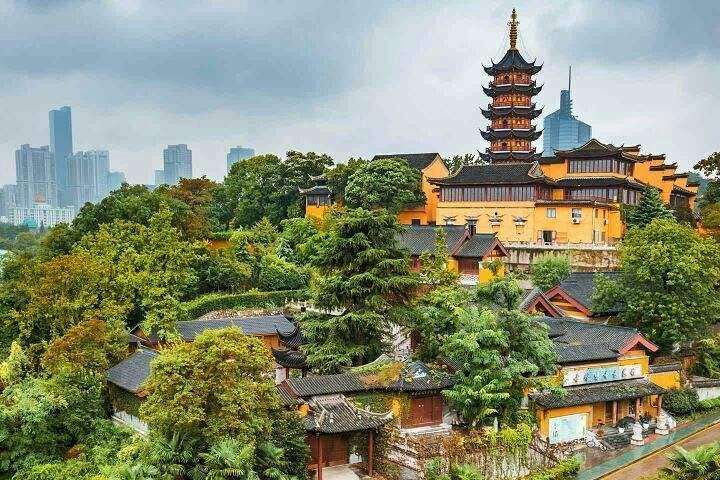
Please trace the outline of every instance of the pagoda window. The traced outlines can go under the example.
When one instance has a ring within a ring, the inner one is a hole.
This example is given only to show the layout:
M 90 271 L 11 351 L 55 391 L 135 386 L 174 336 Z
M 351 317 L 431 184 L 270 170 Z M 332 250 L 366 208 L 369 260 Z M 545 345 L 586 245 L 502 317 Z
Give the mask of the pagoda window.
M 502 150 L 507 150 L 508 145 L 507 142 L 502 142 L 502 145 L 501 143 Z
M 509 75 L 505 75 L 503 78 L 503 82 L 506 84 L 510 82 L 510 78 Z

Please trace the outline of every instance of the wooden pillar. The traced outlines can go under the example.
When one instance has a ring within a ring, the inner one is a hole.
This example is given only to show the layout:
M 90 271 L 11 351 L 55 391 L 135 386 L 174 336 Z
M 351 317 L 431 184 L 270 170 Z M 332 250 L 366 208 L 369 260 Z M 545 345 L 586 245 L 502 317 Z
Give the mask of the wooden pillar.
M 285 377 L 286 379 L 290 378 L 290 369 L 287 367 L 285 367 Z
M 640 405 L 641 399 L 639 398 L 638 397 L 635 401 L 635 420 L 636 422 L 639 421 L 640 415 Z
M 659 416 L 661 412 L 662 404 L 662 395 L 658 395 L 657 404 L 657 415 Z
M 323 440 L 322 442 L 323 437 L 320 435 L 318 435 L 318 445 L 317 476 L 317 480 L 322 480 L 322 473 L 324 460 L 323 455 Z
M 612 424 L 614 427 L 617 423 L 618 419 L 617 420 L 618 412 L 618 402 L 613 400 L 612 405 Z
M 368 437 L 368 453 L 367 468 L 369 476 L 373 476 L 374 466 L 374 431 L 370 429 Z

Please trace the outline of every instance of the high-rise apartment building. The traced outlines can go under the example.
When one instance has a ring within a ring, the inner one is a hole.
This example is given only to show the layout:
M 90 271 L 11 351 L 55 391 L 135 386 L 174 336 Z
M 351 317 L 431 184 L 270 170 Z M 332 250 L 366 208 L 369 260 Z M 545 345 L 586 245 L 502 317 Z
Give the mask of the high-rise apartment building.
M 8 184 L 0 188 L 0 222 L 7 222 L 10 216 L 12 210 L 17 204 L 17 186 L 13 184 Z
M 31 228 L 41 228 L 39 227 L 49 228 L 61 223 L 71 223 L 75 216 L 77 211 L 74 207 L 70 206 L 66 207 L 54 207 L 46 203 L 39 202 L 27 207 L 17 206 L 11 209 L 9 219 L 10 223 L 14 225 L 25 225 Z
M 192 150 L 188 149 L 186 144 L 180 144 L 176 145 L 170 145 L 163 151 L 164 179 L 164 183 L 171 185 L 177 184 L 181 178 L 192 178 Z
M 562 150 L 570 150 L 583 145 L 592 138 L 592 127 L 576 118 L 572 113 L 571 84 L 571 77 L 569 73 L 567 90 L 561 90 L 560 101 L 560 109 L 547 115 L 544 120 L 543 141 L 543 156 L 554 156 L 555 151 Z
M 58 201 L 57 192 L 56 173 L 54 157 L 48 146 L 34 148 L 27 144 L 23 144 L 15 153 L 17 194 L 17 205 L 24 207 L 29 207 L 36 203 L 45 203 L 56 206 Z
M 227 163 L 227 172 L 229 173 L 233 165 L 239 161 L 245 159 L 255 156 L 255 150 L 251 148 L 244 148 L 240 146 L 232 147 L 227 155 L 226 159 Z
M 72 123 L 71 116 L 71 109 L 68 105 L 56 110 L 49 111 L 50 151 L 54 154 L 55 160 L 55 177 L 57 182 L 58 194 L 55 202 L 65 206 L 69 201 L 68 189 L 69 179 L 68 159 L 73 153 Z
M 154 182 L 155 186 L 157 186 L 165 184 L 165 173 L 163 169 L 158 169 L 160 170 L 154 170 Z
M 115 171 L 110 171 L 108 177 L 108 187 L 110 192 L 117 190 L 121 188 L 123 183 L 127 183 L 126 177 L 123 172 Z
M 94 150 L 90 151 L 80 151 L 68 158 L 68 179 L 67 198 L 68 204 L 80 209 L 86 202 L 96 203 L 103 199 L 109 192 L 109 152 L 105 150 Z

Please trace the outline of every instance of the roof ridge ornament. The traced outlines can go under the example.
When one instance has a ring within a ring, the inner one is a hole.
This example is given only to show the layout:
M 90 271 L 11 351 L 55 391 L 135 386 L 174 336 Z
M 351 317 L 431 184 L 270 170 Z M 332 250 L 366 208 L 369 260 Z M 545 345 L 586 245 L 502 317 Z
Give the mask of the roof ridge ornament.
M 518 34 L 518 30 L 517 28 L 519 24 L 517 20 L 517 15 L 516 10 L 514 7 L 511 14 L 511 20 L 507 23 L 510 27 L 509 37 L 510 43 L 510 50 L 517 50 L 516 46 L 517 42 Z

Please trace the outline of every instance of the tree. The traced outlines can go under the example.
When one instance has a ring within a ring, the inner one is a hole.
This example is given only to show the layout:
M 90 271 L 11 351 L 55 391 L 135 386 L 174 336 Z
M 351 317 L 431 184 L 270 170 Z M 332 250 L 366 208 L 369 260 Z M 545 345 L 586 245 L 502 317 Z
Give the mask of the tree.
M 572 269 L 569 256 L 564 254 L 558 255 L 547 254 L 534 259 L 531 269 L 530 276 L 534 285 L 544 291 L 549 290 L 564 280 L 570 275 Z
M 629 231 L 619 249 L 621 276 L 615 280 L 599 277 L 593 299 L 593 309 L 599 311 L 608 311 L 619 303 L 625 306 L 619 317 L 624 325 L 636 328 L 666 350 L 679 342 L 688 342 L 705 336 L 711 326 L 720 320 L 720 299 L 717 293 L 717 287 L 720 283 L 720 249 L 714 239 L 701 237 L 692 228 L 678 224 L 673 220 L 657 219 L 644 228 L 634 228 Z
M 458 330 L 447 337 L 442 349 L 444 355 L 461 363 L 463 367 L 457 372 L 458 382 L 454 387 L 443 392 L 458 410 L 464 419 L 474 428 L 482 425 L 489 416 L 498 415 L 504 423 L 514 423 L 526 389 L 548 385 L 539 375 L 548 375 L 554 373 L 557 360 L 553 345 L 547 334 L 547 328 L 525 313 L 517 310 L 520 289 L 513 279 L 497 279 L 490 283 L 493 287 L 478 291 L 479 301 L 491 303 L 500 298 L 494 309 L 456 308 L 454 313 L 458 319 Z
M 672 210 L 663 204 L 659 192 L 656 188 L 648 186 L 643 192 L 638 205 L 628 212 L 627 219 L 627 224 L 629 228 L 634 227 L 644 227 L 651 223 L 655 218 L 668 219 L 674 219 L 674 215 Z
M 307 287 L 309 280 L 309 273 L 304 269 L 296 265 L 273 254 L 268 254 L 263 257 L 260 262 L 260 271 L 258 279 L 258 287 L 262 290 L 266 291 L 287 290 L 295 290 Z
M 716 334 L 711 337 L 699 340 L 695 346 L 696 354 L 696 361 L 693 366 L 693 372 L 697 375 L 713 378 L 720 378 L 720 335 Z
M 66 451 L 92 432 L 95 420 L 105 416 L 102 394 L 103 384 L 101 376 L 85 372 L 62 372 L 49 378 L 26 377 L 23 381 L 5 388 L 0 395 L 0 474 L 10 474 L 34 463 L 45 461 L 59 460 Z
M 161 188 L 166 189 L 167 195 L 186 204 L 189 208 L 186 214 L 182 217 L 180 229 L 188 239 L 207 239 L 213 231 L 223 230 L 222 219 L 217 217 L 212 207 L 215 197 L 214 191 L 219 185 L 206 177 L 192 179 L 182 178 L 177 185 Z
M 152 363 L 150 375 L 145 385 L 147 397 L 140 410 L 140 415 L 148 424 L 150 428 L 167 437 L 176 432 L 198 439 L 207 444 L 212 444 L 229 437 L 237 438 L 242 444 L 253 443 L 257 436 L 269 438 L 272 422 L 271 415 L 279 409 L 279 402 L 274 385 L 266 373 L 272 369 L 271 356 L 260 339 L 243 335 L 238 327 L 204 331 L 191 343 L 176 344 L 162 352 Z
M 445 162 L 451 174 L 457 172 L 462 166 L 481 165 L 489 163 L 481 157 L 479 153 L 466 153 L 461 155 L 457 154 L 447 158 Z
M 415 353 L 422 361 L 431 362 L 437 360 L 448 335 L 454 334 L 458 327 L 458 317 L 455 313 L 455 309 L 466 304 L 469 298 L 468 291 L 454 284 L 433 289 L 418 299 L 410 320 L 410 327 L 417 339 Z
M 447 249 L 446 235 L 444 228 L 438 227 L 435 231 L 435 241 L 433 253 L 423 252 L 420 257 L 421 272 L 426 283 L 433 285 L 445 286 L 456 285 L 458 280 L 458 274 L 449 269 L 450 258 Z
M 317 306 L 324 309 L 340 310 L 340 315 L 308 314 L 302 319 L 302 329 L 308 341 L 303 347 L 310 365 L 323 372 L 335 372 L 352 365 L 360 364 L 373 359 L 383 351 L 383 339 L 389 326 L 398 320 L 400 312 L 409 304 L 419 283 L 417 276 L 410 272 L 406 254 L 398 248 L 397 237 L 402 229 L 394 215 L 384 210 L 374 211 L 355 209 L 341 215 L 331 227 L 329 234 L 318 247 L 318 253 L 314 260 L 314 265 L 322 275 L 315 289 L 314 300 Z
M 369 161 L 361 158 L 351 158 L 345 163 L 339 163 L 333 168 L 327 171 L 326 175 L 327 179 L 327 185 L 333 193 L 335 200 L 344 201 L 345 193 L 349 179 L 359 168 L 369 163 Z
M 136 324 L 142 321 L 146 331 L 156 331 L 161 338 L 171 337 L 174 333 L 175 323 L 180 314 L 180 302 L 195 286 L 196 278 L 191 267 L 194 260 L 194 252 L 191 244 L 182 240 L 177 229 L 171 226 L 172 214 L 168 208 L 162 208 L 152 216 L 147 226 L 121 220 L 102 225 L 96 233 L 84 237 L 74 251 L 78 254 L 93 258 L 100 263 L 113 287 L 122 293 L 122 298 L 132 299 L 131 310 L 125 318 L 128 324 Z M 93 315 L 106 320 L 107 316 Z
M 700 446 L 691 451 L 687 451 L 681 447 L 676 447 L 675 452 L 667 456 L 670 466 L 662 471 L 672 480 L 716 480 L 720 475 L 720 442 L 716 441 L 705 445 Z
M 348 207 L 369 209 L 384 208 L 392 212 L 398 212 L 407 207 L 425 204 L 426 198 L 421 188 L 421 171 L 411 168 L 405 160 L 398 158 L 377 160 L 363 164 L 349 177 L 345 193 L 344 201 Z
M 305 154 L 294 151 L 289 151 L 284 162 L 276 155 L 260 155 L 235 163 L 225 180 L 225 188 L 224 197 L 229 203 L 224 209 L 233 212 L 232 226 L 251 226 L 265 216 L 276 226 L 284 219 L 293 216 L 301 216 L 303 205 L 299 190 L 300 187 L 307 187 L 310 182 L 310 177 L 322 174 L 333 162 L 329 156 L 309 152 Z
M 708 176 L 712 176 L 717 177 L 720 173 L 720 152 L 714 152 L 707 157 L 697 162 L 693 168 L 700 171 L 704 174 Z
M 127 350 L 127 335 L 124 324 L 116 321 L 109 324 L 101 320 L 92 319 L 83 321 L 72 327 L 62 336 L 51 341 L 42 357 L 41 362 L 44 369 L 50 372 L 55 373 L 65 370 L 71 371 L 86 370 L 98 373 L 104 373 L 112 364 L 116 363 L 124 357 Z

